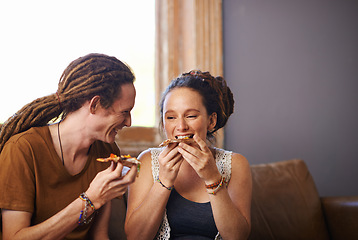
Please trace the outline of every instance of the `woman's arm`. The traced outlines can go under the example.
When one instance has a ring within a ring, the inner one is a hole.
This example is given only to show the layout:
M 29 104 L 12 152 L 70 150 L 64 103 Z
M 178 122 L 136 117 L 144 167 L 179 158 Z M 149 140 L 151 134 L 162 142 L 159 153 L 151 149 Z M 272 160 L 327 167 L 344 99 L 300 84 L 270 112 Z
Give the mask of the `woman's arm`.
M 239 154 L 232 153 L 232 172 L 231 179 L 227 188 L 223 187 L 214 195 L 213 194 L 209 194 L 211 204 L 216 225 L 220 234 L 223 239 L 247 239 L 250 233 L 251 227 L 251 221 L 250 214 L 251 204 L 252 186 L 251 171 L 246 158 Z
M 245 157 L 239 154 L 232 153 L 232 170 L 231 179 L 227 189 L 225 186 L 220 187 L 215 194 L 209 194 L 213 190 L 208 190 L 209 197 L 211 204 L 215 222 L 221 236 L 225 239 L 246 239 L 249 235 L 251 227 L 250 215 L 252 183 L 250 167 Z M 216 166 L 216 162 L 212 153 L 204 141 L 198 137 L 194 136 L 195 141 L 198 143 L 198 146 L 190 146 L 186 144 L 179 144 L 179 151 L 187 162 L 191 165 L 202 180 L 208 185 L 212 184 L 220 180 L 220 174 Z
M 127 215 L 125 225 L 125 229 L 128 240 L 133 239 L 154 239 L 163 219 L 165 208 L 171 191 L 162 186 L 158 181 L 153 182 L 151 166 L 151 153 L 148 151 L 140 155 L 141 163 L 141 170 L 138 179 L 129 188 Z M 176 149 L 172 146 L 165 148 L 159 156 L 160 168 L 160 179 L 165 186 L 169 187 L 173 185 L 182 160 Z

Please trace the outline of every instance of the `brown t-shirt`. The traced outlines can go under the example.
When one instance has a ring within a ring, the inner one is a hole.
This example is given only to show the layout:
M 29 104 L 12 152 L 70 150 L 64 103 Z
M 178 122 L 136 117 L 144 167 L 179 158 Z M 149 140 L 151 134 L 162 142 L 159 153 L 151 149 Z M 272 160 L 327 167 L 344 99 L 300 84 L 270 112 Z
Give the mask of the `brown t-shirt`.
M 103 163 L 94 160 L 99 157 L 106 157 L 113 153 L 119 155 L 120 151 L 115 144 L 109 144 L 99 141 L 94 142 L 89 151 L 89 156 L 86 164 L 83 170 L 78 174 L 73 176 L 69 174 L 63 165 L 61 160 L 55 151 L 48 126 L 32 128 L 24 132 L 11 137 L 4 147 L 0 155 L 0 208 L 13 210 L 30 212 L 33 214 L 32 218 L 31 225 L 35 225 L 44 221 L 63 209 L 73 201 L 78 198 L 80 194 L 88 189 L 90 183 L 97 173 L 105 169 L 110 165 Z M 90 225 L 83 225 L 76 228 L 66 239 L 81 239 L 86 237 Z

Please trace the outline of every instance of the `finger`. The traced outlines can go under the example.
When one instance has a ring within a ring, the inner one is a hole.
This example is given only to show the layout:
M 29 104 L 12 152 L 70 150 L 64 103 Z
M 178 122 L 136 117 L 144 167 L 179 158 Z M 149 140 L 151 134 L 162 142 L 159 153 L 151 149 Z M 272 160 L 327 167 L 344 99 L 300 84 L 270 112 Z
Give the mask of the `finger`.
M 164 149 L 160 154 L 161 157 L 173 157 L 175 155 L 175 151 L 173 154 L 173 151 L 178 144 L 179 143 L 172 143 L 174 144 L 170 144 L 166 147 Z
M 175 165 L 179 162 L 183 160 L 182 156 L 178 150 L 179 150 L 177 147 L 176 152 L 176 153 L 174 157 L 172 158 L 171 162 L 174 166 Z
M 193 154 L 189 152 L 185 149 L 181 147 L 179 148 L 178 149 L 178 150 L 184 160 L 187 161 L 190 165 L 194 167 L 194 165 L 197 165 L 195 164 L 199 162 L 194 160 L 197 159 Z
M 111 161 L 111 164 L 110 169 L 111 167 L 110 178 L 111 180 L 120 178 L 122 175 L 123 164 L 119 162 L 115 163 L 116 162 Z
M 114 163 L 113 161 L 110 161 L 110 165 L 108 167 L 105 171 L 109 171 L 110 172 L 114 171 L 115 168 Z
M 178 150 L 175 151 L 177 151 L 173 158 L 171 158 L 166 161 L 164 161 L 163 160 L 162 165 L 165 165 L 167 169 L 172 169 L 177 168 L 176 166 L 183 161 L 182 155 L 178 152 Z
M 184 152 L 185 154 L 186 152 L 186 157 L 190 157 L 188 156 L 191 155 L 195 157 L 200 158 L 201 154 L 201 149 L 198 148 L 184 143 L 180 143 L 178 147 L 178 151 L 182 156 Z
M 178 154 L 179 155 L 180 155 L 178 151 L 177 147 L 174 148 L 169 151 L 171 152 L 165 153 L 160 153 L 159 157 L 159 161 L 162 165 L 166 165 L 170 164 L 170 162 L 179 160 L 176 158 Z M 172 164 L 174 164 L 173 162 Z
M 117 164 L 115 169 L 115 173 L 116 172 L 121 174 L 123 168 L 123 164 L 119 162 L 117 163 L 115 164 Z
M 167 164 L 168 168 L 171 169 L 175 168 L 180 167 L 181 164 L 183 160 L 182 156 L 178 151 L 177 153 Z
M 199 135 L 194 135 L 193 137 L 195 141 L 198 145 L 201 150 L 206 152 L 210 151 L 209 147 L 207 146 L 206 141 L 205 141 L 198 136 Z
M 112 161 L 110 161 L 109 164 L 109 166 L 105 169 L 100 172 L 100 173 L 105 174 L 109 174 L 113 172 L 115 170 L 116 166 L 114 162 Z
M 128 185 L 134 182 L 137 174 L 137 166 L 135 165 L 133 165 L 127 173 L 126 175 L 118 179 L 119 178 L 111 180 L 108 186 L 109 188 L 115 196 L 116 197 L 121 196 L 127 191 Z
M 184 159 L 180 154 L 179 157 L 179 161 L 176 162 L 174 166 L 175 168 L 179 169 L 184 160 Z

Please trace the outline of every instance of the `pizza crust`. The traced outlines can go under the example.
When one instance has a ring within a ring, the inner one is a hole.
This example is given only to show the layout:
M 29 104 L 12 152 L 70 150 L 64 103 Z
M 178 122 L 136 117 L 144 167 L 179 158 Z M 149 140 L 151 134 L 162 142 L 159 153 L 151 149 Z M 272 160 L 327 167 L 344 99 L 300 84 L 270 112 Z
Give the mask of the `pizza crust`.
M 110 156 L 106 158 L 97 158 L 97 161 L 102 162 L 108 162 L 112 161 L 117 163 L 120 162 L 125 166 L 130 167 L 134 165 L 140 165 L 140 161 L 136 158 L 129 155 L 124 155 L 118 156 L 114 154 L 110 154 Z
M 159 147 L 163 147 L 167 146 L 172 143 L 179 143 L 181 142 L 190 143 L 194 142 L 194 139 L 192 138 L 187 138 L 183 139 L 168 139 L 162 142 L 159 146 Z

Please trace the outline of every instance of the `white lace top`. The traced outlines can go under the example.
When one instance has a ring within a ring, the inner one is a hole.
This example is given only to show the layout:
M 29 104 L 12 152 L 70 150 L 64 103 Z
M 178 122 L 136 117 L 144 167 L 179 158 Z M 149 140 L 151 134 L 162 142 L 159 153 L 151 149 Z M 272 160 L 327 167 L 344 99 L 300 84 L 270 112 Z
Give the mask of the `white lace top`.
M 215 148 L 216 156 L 215 155 L 216 163 L 216 164 L 222 176 L 229 182 L 231 177 L 231 162 L 232 152 L 221 149 Z M 159 175 L 159 166 L 158 157 L 160 153 L 162 150 L 162 148 L 153 148 L 149 150 L 151 150 L 152 164 L 152 169 L 153 181 L 155 181 Z M 167 216 L 165 212 L 161 226 L 157 234 L 156 239 L 161 240 L 168 240 L 170 237 L 170 228 Z M 218 233 L 215 239 L 219 240 L 222 239 L 219 233 Z

